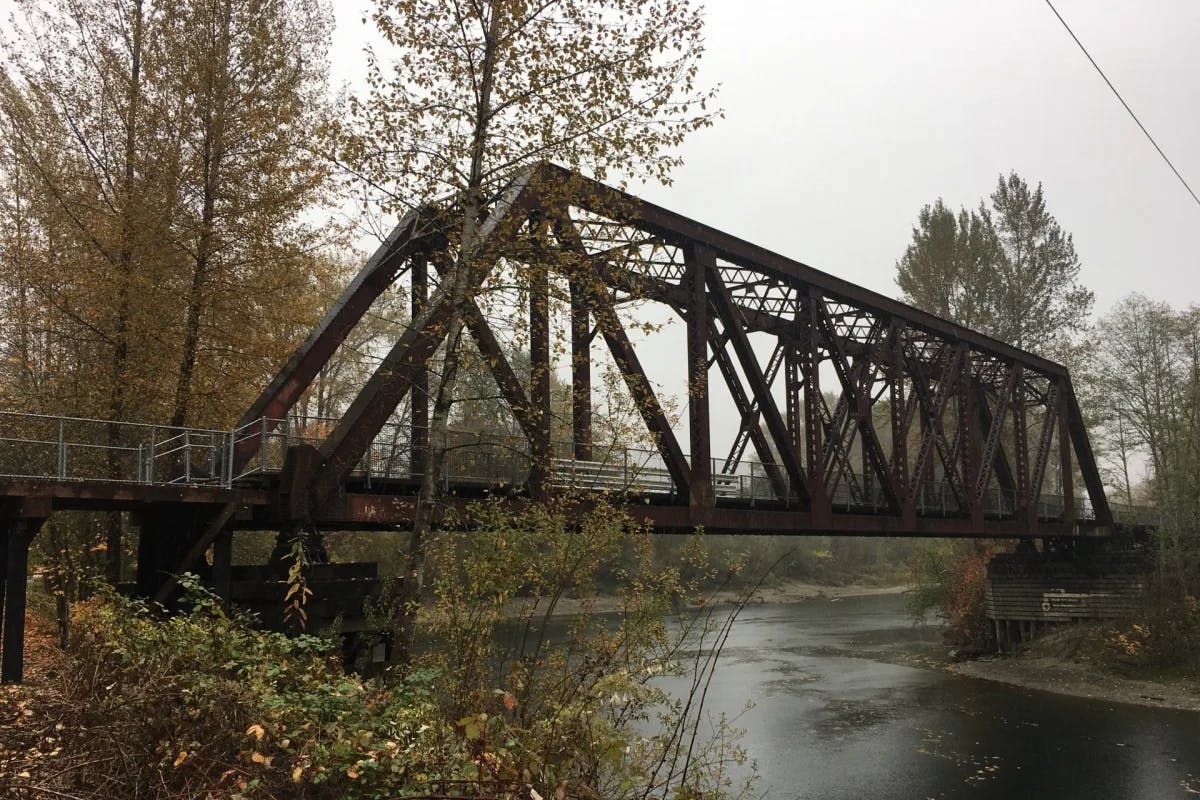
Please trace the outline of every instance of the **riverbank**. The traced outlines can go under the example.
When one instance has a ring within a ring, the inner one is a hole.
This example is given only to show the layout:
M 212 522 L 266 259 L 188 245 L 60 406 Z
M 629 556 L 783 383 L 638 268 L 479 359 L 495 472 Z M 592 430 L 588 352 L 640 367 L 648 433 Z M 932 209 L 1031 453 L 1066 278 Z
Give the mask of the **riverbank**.
M 769 585 L 761 586 L 746 598 L 747 605 L 761 605 L 790 604 L 822 599 L 833 600 L 855 597 L 902 594 L 910 588 L 907 584 L 882 586 L 859 584 L 836 586 L 818 584 L 797 580 L 785 580 Z M 610 613 L 622 610 L 621 598 L 610 595 L 599 595 L 594 597 L 582 598 L 563 597 L 556 601 L 553 616 L 568 616 L 583 613 Z M 697 607 L 708 605 L 729 605 L 741 602 L 746 591 L 730 589 L 695 597 L 691 604 Z M 509 616 L 519 616 L 528 608 L 529 600 L 518 598 L 510 602 L 507 612 Z
M 1143 678 L 1119 673 L 1087 650 L 1091 631 L 1084 625 L 1050 633 L 1031 642 L 1017 655 L 988 657 L 950 664 L 947 669 L 956 674 L 1037 690 L 1091 699 L 1159 708 L 1200 711 L 1200 687 L 1195 680 L 1176 677 Z

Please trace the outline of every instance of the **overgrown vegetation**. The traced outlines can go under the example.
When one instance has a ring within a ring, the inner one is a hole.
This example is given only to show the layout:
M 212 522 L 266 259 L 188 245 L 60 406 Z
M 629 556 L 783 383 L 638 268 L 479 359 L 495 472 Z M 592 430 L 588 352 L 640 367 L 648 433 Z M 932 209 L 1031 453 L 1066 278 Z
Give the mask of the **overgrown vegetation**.
M 923 618 L 932 612 L 944 618 L 946 641 L 958 647 L 976 650 L 992 642 L 991 628 L 985 615 L 986 564 L 994 551 L 990 545 L 952 540 L 936 540 L 923 543 L 915 549 L 910 564 L 914 586 L 907 596 L 909 610 L 915 618 Z
M 738 608 L 689 610 L 701 575 L 712 577 L 697 541 L 672 568 L 655 564 L 655 539 L 614 508 L 603 506 L 569 518 L 566 504 L 547 504 L 517 517 L 495 505 L 479 508 L 481 526 L 470 535 L 438 534 L 429 556 L 437 566 L 432 601 L 422 619 L 419 653 L 412 667 L 370 681 L 344 673 L 335 639 L 261 632 L 242 614 L 228 611 L 191 576 L 183 581 L 191 606 L 189 612 L 165 618 L 144 604 L 106 593 L 78 606 L 72 646 L 59 671 L 28 688 L 5 689 L 2 714 L 9 723 L 0 752 L 0 789 L 12 797 L 233 798 L 387 798 L 435 791 L 446 781 L 463 781 L 548 797 L 677 798 L 740 796 L 748 789 L 743 754 L 728 720 L 707 718 L 701 698 Z M 613 573 L 620 601 L 615 612 L 601 615 L 586 600 L 567 618 L 554 613 L 566 597 L 592 598 L 597 574 Z M 684 681 L 691 692 L 669 697 L 658 682 L 665 674 Z

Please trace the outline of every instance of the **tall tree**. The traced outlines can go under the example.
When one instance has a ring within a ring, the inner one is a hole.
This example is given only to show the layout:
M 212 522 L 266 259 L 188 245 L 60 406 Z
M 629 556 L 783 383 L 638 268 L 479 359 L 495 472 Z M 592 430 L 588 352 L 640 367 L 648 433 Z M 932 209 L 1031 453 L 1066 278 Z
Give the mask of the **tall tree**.
M 3 43 L 7 68 L 0 82 L 0 113 L 8 130 L 9 172 L 22 180 L 25 249 L 19 279 L 26 308 L 42 308 L 41 317 L 28 323 L 49 332 L 48 340 L 69 351 L 82 392 L 62 392 L 44 409 L 106 418 L 217 424 L 234 417 L 320 307 L 312 274 L 319 269 L 320 226 L 308 222 L 328 191 L 326 168 L 309 143 L 324 121 L 328 14 L 319 0 L 21 0 L 13 35 Z
M 939 199 L 932 205 L 926 205 L 919 213 L 917 225 L 913 229 L 913 240 L 898 263 L 896 281 L 908 302 L 939 316 L 974 329 L 985 330 L 992 328 L 996 316 L 997 276 L 994 266 L 1000 256 L 998 242 L 986 220 L 974 212 L 961 209 L 957 216 Z
M 238 365 L 221 354 L 235 352 L 243 359 L 248 355 L 240 345 L 264 340 L 253 330 L 256 319 L 242 317 L 245 293 L 278 292 L 277 302 L 285 303 L 288 282 L 313 271 L 312 252 L 320 243 L 319 232 L 301 224 L 301 214 L 322 201 L 327 170 L 307 141 L 324 123 L 325 50 L 330 29 L 321 6 L 307 0 L 177 0 L 163 31 L 164 45 L 172 54 L 162 79 L 178 111 L 182 139 L 179 200 L 174 237 L 184 266 L 180 296 L 184 307 L 182 337 L 171 407 L 170 424 L 183 425 L 196 417 L 195 402 L 223 391 L 224 377 Z M 225 407 L 222 417 L 237 410 Z
M 982 200 L 977 211 L 960 210 L 957 218 L 940 200 L 920 211 L 912 242 L 897 264 L 897 283 L 908 303 L 1026 350 L 1065 359 L 1071 355 L 1073 341 L 1087 329 L 1094 294 L 1079 282 L 1080 264 L 1072 239 L 1048 211 L 1040 183 L 1034 190 L 1015 172 L 999 178 L 997 187 L 990 197 L 990 208 Z
M 980 213 L 999 240 L 1001 255 L 995 265 L 1000 289 L 993 335 L 1024 349 L 1051 354 L 1061 352 L 1067 339 L 1086 328 L 1094 299 L 1094 294 L 1079 283 L 1080 263 L 1071 237 L 1047 211 L 1041 183 L 1033 190 L 1015 172 L 1001 179 L 991 197 L 991 213 L 981 204 Z
M 1138 294 L 1125 298 L 1100 321 L 1100 367 L 1096 374 L 1095 396 L 1100 399 L 1104 413 L 1101 434 L 1119 455 L 1118 469 L 1125 474 L 1129 461 L 1136 457 L 1147 465 L 1149 495 L 1163 516 L 1156 537 L 1163 574 L 1172 582 L 1172 588 L 1193 593 L 1200 591 L 1200 307 L 1179 311 Z M 1130 481 L 1127 474 L 1120 475 L 1127 485 Z
M 323 121 L 328 14 L 319 0 L 21 0 L 0 45 L 6 68 L 0 78 L 0 122 L 6 135 L 0 160 L 0 189 L 5 195 L 0 214 L 0 314 L 15 327 L 0 339 L 0 394 L 20 397 L 33 410 L 107 419 L 108 445 L 127 445 L 122 420 L 218 425 L 232 421 L 315 317 L 325 298 L 319 296 L 319 228 L 307 220 L 328 189 L 324 166 L 307 141 Z M 109 577 L 118 576 L 119 529 L 114 518 L 106 541 Z M 118 448 L 108 448 L 111 471 L 124 470 Z
M 396 211 L 421 201 L 450 194 L 457 208 L 455 252 L 438 277 L 450 305 L 440 366 L 434 378 L 430 453 L 415 514 L 405 592 L 410 610 L 420 596 L 425 543 L 430 532 L 447 427 L 455 397 L 462 343 L 464 302 L 478 289 L 471 282 L 484 253 L 480 222 L 499 189 L 519 171 L 541 160 L 555 160 L 602 178 L 611 173 L 666 178 L 680 158 L 667 150 L 691 131 L 710 123 L 712 115 L 703 108 L 711 94 L 695 92 L 694 84 L 702 43 L 700 10 L 674 0 L 482 0 L 466 3 L 437 0 L 376 0 L 371 17 L 389 45 L 386 58 L 369 51 L 368 93 L 350 105 L 354 127 L 342 140 L 341 157 L 353 170 L 387 192 L 385 203 Z M 395 650 L 405 660 L 413 639 L 415 613 L 403 616 Z

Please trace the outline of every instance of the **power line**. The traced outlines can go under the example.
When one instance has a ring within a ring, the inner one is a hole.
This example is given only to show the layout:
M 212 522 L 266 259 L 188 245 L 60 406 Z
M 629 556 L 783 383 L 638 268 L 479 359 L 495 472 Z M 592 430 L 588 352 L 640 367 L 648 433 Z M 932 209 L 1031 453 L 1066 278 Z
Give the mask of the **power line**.
M 1050 0 L 1044 0 L 1098 73 L 1164 161 L 1198 205 L 1200 207 L 1200 199 L 1179 171 L 1171 161 L 1116 88 Z

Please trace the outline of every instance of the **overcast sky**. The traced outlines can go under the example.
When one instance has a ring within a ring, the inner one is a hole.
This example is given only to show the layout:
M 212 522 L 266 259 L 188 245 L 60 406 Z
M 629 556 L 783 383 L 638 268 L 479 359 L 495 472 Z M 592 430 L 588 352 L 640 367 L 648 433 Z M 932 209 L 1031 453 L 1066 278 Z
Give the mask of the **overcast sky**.
M 894 266 L 908 241 L 919 208 L 941 196 L 951 207 L 972 206 L 993 190 L 999 173 L 1015 170 L 1032 183 L 1043 182 L 1050 211 L 1074 237 L 1086 284 L 1095 291 L 1100 312 L 1133 290 L 1182 306 L 1200 302 L 1200 210 L 1155 152 L 1042 0 L 973 3 L 956 0 L 845 0 L 814 2 L 791 0 L 713 0 L 707 4 L 707 50 L 701 80 L 719 84 L 726 118 L 689 141 L 673 187 L 632 187 L 637 194 L 688 216 L 881 292 L 895 296 Z M 1183 174 L 1200 191 L 1200 1 L 1057 0 L 1057 7 Z M 363 0 L 334 0 L 337 23 L 332 54 L 334 80 L 354 83 L 362 73 L 362 45 L 376 34 L 361 22 Z

